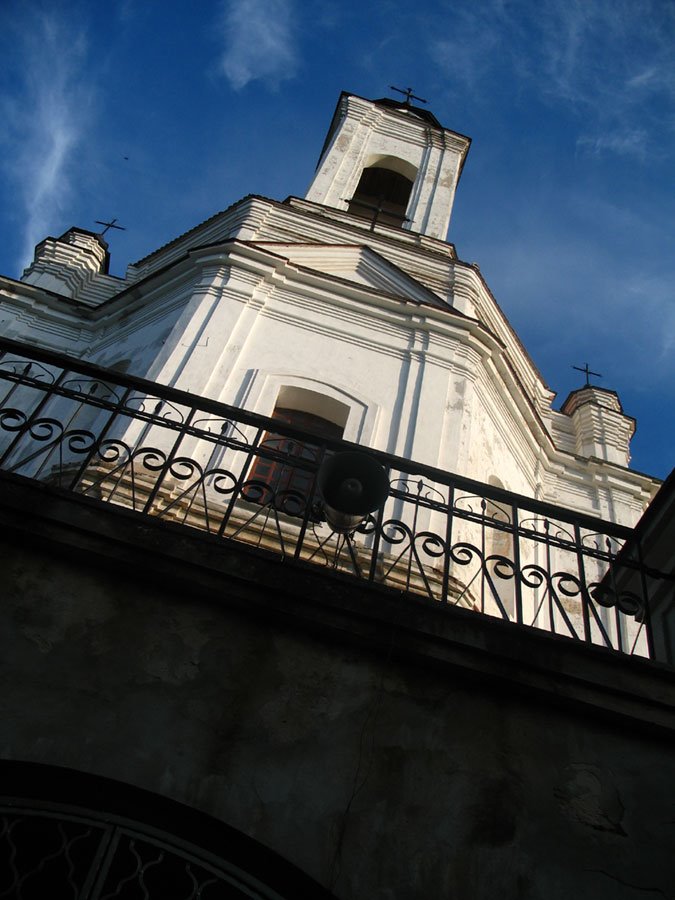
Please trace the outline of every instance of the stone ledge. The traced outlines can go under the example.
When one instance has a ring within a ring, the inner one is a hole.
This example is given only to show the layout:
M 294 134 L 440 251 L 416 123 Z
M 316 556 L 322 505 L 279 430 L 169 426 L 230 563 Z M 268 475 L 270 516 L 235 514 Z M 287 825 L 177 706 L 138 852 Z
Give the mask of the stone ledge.
M 462 609 L 443 606 L 425 598 L 358 581 L 311 565 L 287 560 L 180 525 L 167 523 L 122 508 L 61 491 L 26 478 L 0 474 L 0 518 L 6 542 L 32 540 L 45 549 L 78 557 L 84 554 L 118 573 L 128 571 L 134 579 L 146 578 L 175 594 L 189 588 L 190 595 L 232 607 L 250 616 L 266 616 L 289 628 L 299 628 L 401 659 L 505 690 L 535 695 L 548 704 L 566 705 L 615 720 L 631 720 L 632 726 L 667 733 L 675 732 L 675 671 L 660 664 L 588 645 Z

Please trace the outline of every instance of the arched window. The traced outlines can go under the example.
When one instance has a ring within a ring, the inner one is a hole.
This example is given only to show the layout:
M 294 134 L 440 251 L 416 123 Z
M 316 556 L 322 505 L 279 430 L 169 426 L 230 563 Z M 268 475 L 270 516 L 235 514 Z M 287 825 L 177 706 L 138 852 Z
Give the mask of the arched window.
M 404 175 L 389 168 L 377 165 L 364 169 L 355 193 L 349 204 L 349 213 L 370 220 L 372 224 L 381 223 L 398 226 L 402 226 L 405 221 L 405 214 L 414 182 Z
M 291 514 L 302 514 L 316 474 L 316 467 L 311 465 L 318 460 L 320 449 L 318 444 L 285 436 L 270 431 L 265 434 L 259 445 L 261 449 L 273 452 L 273 457 L 257 456 L 250 470 L 243 493 L 245 499 L 256 503 L 271 504 Z M 340 439 L 345 427 L 311 412 L 277 406 L 272 415 L 273 419 L 290 425 L 324 439 Z M 302 463 L 309 463 L 310 467 L 304 468 Z

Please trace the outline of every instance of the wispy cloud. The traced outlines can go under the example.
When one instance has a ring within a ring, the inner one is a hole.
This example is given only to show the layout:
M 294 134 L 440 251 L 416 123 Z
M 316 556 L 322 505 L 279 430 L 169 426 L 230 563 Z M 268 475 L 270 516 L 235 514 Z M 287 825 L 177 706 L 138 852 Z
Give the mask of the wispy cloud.
M 225 48 L 221 61 L 222 71 L 234 89 L 238 90 L 255 80 L 263 80 L 275 88 L 281 82 L 294 76 L 297 69 L 297 57 L 292 0 L 226 0 L 223 20 L 224 26 Z
M 656 152 L 657 140 L 650 141 L 650 132 L 659 131 L 666 108 L 675 105 L 675 66 L 672 49 L 675 38 L 675 7 L 653 0 L 597 0 L 593 3 L 564 0 L 545 0 L 539 22 L 541 36 L 540 63 L 545 76 L 544 92 L 568 104 L 586 119 L 589 127 L 581 134 L 577 146 L 595 155 L 608 153 L 644 159 Z M 654 112 L 651 103 L 658 104 L 658 114 Z
M 671 90 L 675 88 L 672 78 L 673 70 L 672 43 L 675 26 L 675 8 L 658 0 L 594 0 L 593 4 L 581 0 L 544 0 L 537 20 L 541 38 L 540 51 L 542 63 L 551 80 L 550 88 L 576 102 L 596 104 L 598 95 L 615 99 L 626 91 L 635 88 L 649 89 L 661 82 L 670 81 Z
M 484 94 L 500 90 L 506 78 L 517 91 L 524 87 L 546 102 L 563 106 L 583 120 L 578 148 L 595 155 L 609 153 L 643 158 L 655 152 L 659 141 L 649 139 L 664 127 L 664 107 L 675 109 L 675 64 L 672 51 L 675 40 L 675 5 L 657 0 L 514 0 L 508 4 L 500 0 L 487 0 L 482 5 L 453 7 L 452 22 L 446 37 L 432 39 L 430 49 L 433 60 L 454 80 Z
M 29 6 L 19 21 L 11 23 L 16 31 L 16 40 L 10 60 L 5 59 L 5 65 L 11 68 L 11 87 L 0 96 L 0 108 L 5 126 L 2 139 L 4 172 L 16 189 L 20 202 L 23 234 L 20 266 L 26 265 L 31 260 L 35 244 L 45 237 L 59 220 L 71 196 L 76 169 L 75 150 L 85 134 L 94 93 L 83 77 L 86 54 L 85 37 L 55 13 Z
M 649 359 L 648 373 L 643 371 L 641 376 L 648 385 L 651 375 L 667 374 L 671 380 L 675 371 L 675 298 L 673 294 L 673 286 L 672 273 L 662 272 L 641 272 L 626 278 L 621 287 L 633 305 L 633 310 L 639 310 L 639 317 L 631 316 L 628 321 L 635 326 L 635 318 L 639 318 L 639 330 L 644 336 L 643 346 L 636 345 L 635 335 L 627 335 L 630 353 L 643 351 L 642 360 Z M 654 349 L 659 354 L 655 358 Z
M 622 156 L 630 157 L 644 161 L 649 154 L 649 139 L 645 128 L 635 128 L 627 127 L 616 131 L 603 131 L 593 136 L 586 134 L 580 136 L 577 140 L 577 148 L 596 156 L 600 156 L 607 152 Z
M 432 38 L 430 48 L 431 58 L 457 83 L 471 90 L 475 90 L 494 68 L 495 60 L 502 51 L 505 37 L 501 27 L 497 25 L 496 18 L 501 19 L 498 0 L 492 0 L 485 11 L 484 15 L 472 8 L 459 6 L 453 9 L 452 26 L 442 37 Z

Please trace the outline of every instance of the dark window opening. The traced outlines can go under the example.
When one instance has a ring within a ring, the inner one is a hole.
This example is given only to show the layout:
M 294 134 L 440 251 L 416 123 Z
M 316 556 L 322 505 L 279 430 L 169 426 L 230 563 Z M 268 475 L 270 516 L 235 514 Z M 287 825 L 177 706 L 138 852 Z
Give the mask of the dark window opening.
M 405 176 L 386 168 L 374 166 L 364 170 L 354 195 L 349 204 L 349 213 L 369 220 L 373 223 L 382 223 L 401 227 L 406 220 L 405 214 L 414 182 Z
M 283 459 L 272 459 L 261 456 L 255 457 L 242 493 L 243 498 L 254 503 L 271 504 L 290 515 L 302 515 L 316 475 L 316 466 L 301 469 L 296 462 L 317 463 L 321 446 L 267 431 L 260 443 L 260 447 L 282 455 Z M 340 439 L 343 434 L 343 427 L 315 414 L 286 408 L 275 408 L 272 418 L 308 432 L 322 439 Z

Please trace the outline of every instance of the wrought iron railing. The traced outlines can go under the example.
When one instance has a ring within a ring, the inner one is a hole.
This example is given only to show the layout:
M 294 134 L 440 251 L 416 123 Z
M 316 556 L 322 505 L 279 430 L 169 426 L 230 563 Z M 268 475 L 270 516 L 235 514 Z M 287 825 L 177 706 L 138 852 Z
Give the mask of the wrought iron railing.
M 389 491 L 381 506 L 349 534 L 333 532 L 326 522 L 315 478 L 326 456 L 355 446 L 343 441 L 316 437 L 283 423 L 153 383 L 9 341 L 0 341 L 0 468 L 145 514 L 201 529 L 224 540 L 242 542 L 281 557 L 429 598 L 439 605 L 459 607 L 627 653 L 652 656 L 648 600 L 654 575 L 640 563 L 640 547 L 635 541 L 618 557 L 632 530 L 373 450 L 368 452 L 388 470 Z

